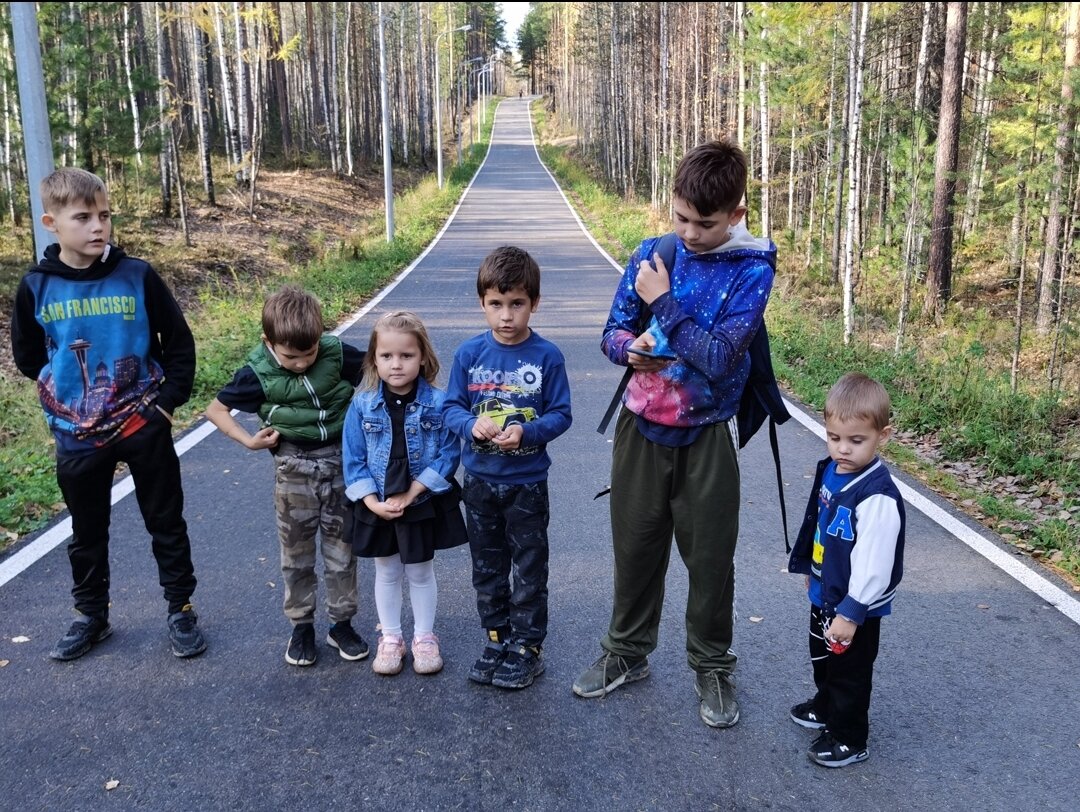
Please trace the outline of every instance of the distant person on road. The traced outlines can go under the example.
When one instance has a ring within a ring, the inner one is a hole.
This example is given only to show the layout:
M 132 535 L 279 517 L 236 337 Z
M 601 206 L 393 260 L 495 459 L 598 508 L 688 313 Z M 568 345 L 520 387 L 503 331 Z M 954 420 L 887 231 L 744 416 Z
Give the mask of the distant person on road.
M 207 647 L 190 600 L 196 586 L 187 526 L 183 514 L 182 474 L 172 438 L 172 414 L 191 397 L 196 363 L 195 343 L 187 322 L 171 291 L 150 265 L 110 243 L 111 217 L 108 189 L 98 176 L 78 168 L 61 168 L 45 178 L 40 185 L 44 227 L 58 238 L 45 252 L 45 259 L 22 278 L 16 294 L 10 331 L 14 360 L 21 373 L 37 381 L 40 400 L 55 440 L 57 481 L 71 516 L 72 536 L 68 551 L 74 585 L 71 593 L 79 615 L 49 655 L 56 660 L 77 659 L 113 632 L 109 622 L 110 596 L 109 533 L 113 479 L 118 463 L 126 463 L 134 481 L 139 506 L 152 546 L 168 610 L 167 622 L 173 655 L 186 658 L 201 654 Z
M 529 320 L 540 304 L 540 270 L 535 260 L 521 248 L 505 246 L 493 250 L 480 264 L 476 288 L 489 330 L 463 343 L 455 353 L 444 412 L 448 427 L 463 439 L 464 496 L 479 619 L 487 634 L 486 646 L 468 674 L 470 680 L 507 689 L 524 689 L 545 670 L 542 648 L 548 629 L 548 472 L 551 462 L 545 446 L 568 429 L 572 421 L 570 392 L 563 354 L 529 327 Z
M 810 615 L 809 648 L 817 692 L 813 698 L 792 707 L 789 717 L 801 727 L 822 731 L 808 751 L 809 759 L 825 767 L 840 767 L 867 759 L 868 715 L 871 694 L 873 665 L 878 654 L 881 618 L 891 613 L 892 600 L 902 575 L 905 522 L 903 501 L 886 465 L 876 454 L 890 437 L 890 398 L 882 385 L 864 375 L 855 373 L 844 375 L 827 394 L 824 412 L 829 457 L 819 461 L 802 525 L 790 558 L 789 571 L 807 574 Z
M 443 661 L 434 627 L 437 603 L 437 583 L 434 568 L 434 552 L 467 543 L 466 531 L 460 508 L 460 487 L 453 476 L 460 462 L 460 440 L 444 426 L 441 412 L 446 393 L 435 386 L 440 365 L 424 325 L 416 315 L 405 310 L 384 314 L 374 325 L 365 358 L 363 388 L 354 397 L 347 412 L 344 433 L 344 450 L 346 494 L 354 503 L 350 527 L 353 549 L 358 556 L 375 559 L 375 600 L 381 631 L 373 672 L 392 676 L 404 669 L 405 645 L 402 628 L 403 585 L 407 579 L 413 618 L 412 656 L 414 673 L 426 675 L 442 671 Z
M 262 337 L 233 378 L 209 405 L 205 416 L 224 434 L 250 450 L 270 449 L 275 463 L 274 495 L 284 593 L 284 612 L 293 627 L 284 658 L 289 665 L 312 666 L 317 658 L 314 624 L 317 605 L 316 538 L 322 554 L 327 610 L 331 624 L 326 641 L 345 660 L 356 661 L 368 657 L 369 647 L 351 625 L 357 610 L 356 560 L 345 535 L 348 512 L 342 466 L 342 428 L 349 403 L 362 376 L 364 353 L 325 331 L 319 299 L 304 291 L 287 285 L 267 298 L 262 309 Z M 231 416 L 231 410 L 258 414 L 263 424 L 253 435 Z
M 674 266 L 668 269 L 654 249 L 659 238 L 646 239 L 633 254 L 615 294 L 602 339 L 602 350 L 613 363 L 633 368 L 616 428 L 611 471 L 610 515 L 614 555 L 614 601 L 608 633 L 601 641 L 602 654 L 573 684 L 574 693 L 585 698 L 601 697 L 627 683 L 649 676 L 648 656 L 656 645 L 673 533 L 690 578 L 686 614 L 686 647 L 703 721 L 711 727 L 729 728 L 740 719 L 733 677 L 737 657 L 732 649 L 735 576 L 734 557 L 739 524 L 740 481 L 736 416 L 750 367 L 748 349 L 764 312 L 773 281 L 776 249 L 769 239 L 752 237 L 745 225 L 746 157 L 736 144 L 715 140 L 690 150 L 678 164 L 673 187 L 674 230 L 678 238 Z

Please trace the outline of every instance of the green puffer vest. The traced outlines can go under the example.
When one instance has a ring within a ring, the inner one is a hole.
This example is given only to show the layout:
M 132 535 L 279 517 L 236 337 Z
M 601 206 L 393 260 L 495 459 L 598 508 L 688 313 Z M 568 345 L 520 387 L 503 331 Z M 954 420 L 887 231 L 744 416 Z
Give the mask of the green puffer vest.
M 304 374 L 293 373 L 281 367 L 262 341 L 249 355 L 247 361 L 259 380 L 266 398 L 258 413 L 265 424 L 277 430 L 284 438 L 305 441 L 332 441 L 341 439 L 345 415 L 354 392 L 353 384 L 341 378 L 343 353 L 340 340 L 336 336 L 323 335 L 320 340 L 318 354 L 314 363 Z

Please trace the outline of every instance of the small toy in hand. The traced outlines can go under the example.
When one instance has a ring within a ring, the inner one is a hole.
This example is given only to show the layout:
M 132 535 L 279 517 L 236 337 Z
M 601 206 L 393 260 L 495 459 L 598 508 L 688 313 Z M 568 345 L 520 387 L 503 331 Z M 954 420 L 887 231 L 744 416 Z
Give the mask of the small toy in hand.
M 832 653 L 837 655 L 844 654 L 848 649 L 851 644 L 851 641 L 841 641 L 831 637 L 827 637 L 826 640 L 827 646 Z

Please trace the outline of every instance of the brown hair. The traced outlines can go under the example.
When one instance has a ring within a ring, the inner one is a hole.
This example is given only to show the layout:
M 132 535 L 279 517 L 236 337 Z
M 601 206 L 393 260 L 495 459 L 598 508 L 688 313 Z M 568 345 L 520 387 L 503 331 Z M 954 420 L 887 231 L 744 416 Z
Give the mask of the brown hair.
M 377 389 L 380 381 L 376 365 L 378 337 L 381 332 L 399 332 L 413 335 L 416 339 L 421 355 L 420 375 L 430 384 L 434 385 L 440 370 L 440 365 L 432 343 L 424 325 L 417 315 L 409 311 L 395 311 L 383 315 L 376 322 L 372 330 L 367 351 L 364 358 L 362 388 L 370 390 Z
M 719 212 L 730 213 L 739 207 L 745 194 L 747 178 L 747 161 L 744 153 L 734 141 L 724 139 L 712 141 L 696 146 L 684 155 L 677 168 L 672 190 L 674 196 L 681 198 L 693 205 L 703 217 Z
M 95 205 L 98 197 L 102 196 L 108 201 L 107 187 L 100 177 L 83 169 L 71 167 L 65 167 L 53 171 L 40 182 L 39 191 L 44 211 L 54 215 L 74 202 L 80 202 L 89 205 Z
M 540 298 L 540 268 L 536 261 L 525 250 L 512 246 L 501 246 L 490 253 L 482 260 L 477 277 L 477 289 L 478 295 L 482 301 L 488 290 L 497 289 L 501 294 L 520 287 L 525 290 L 533 305 Z
M 315 296 L 296 287 L 286 286 L 277 291 L 266 299 L 262 312 L 262 331 L 267 340 L 272 344 L 283 344 L 300 351 L 305 351 L 316 345 L 325 331 L 321 304 Z
M 832 418 L 844 422 L 854 419 L 863 419 L 871 421 L 878 432 L 890 425 L 891 400 L 888 393 L 882 384 L 861 373 L 848 373 L 841 377 L 828 392 L 825 403 L 824 415 L 826 420 Z

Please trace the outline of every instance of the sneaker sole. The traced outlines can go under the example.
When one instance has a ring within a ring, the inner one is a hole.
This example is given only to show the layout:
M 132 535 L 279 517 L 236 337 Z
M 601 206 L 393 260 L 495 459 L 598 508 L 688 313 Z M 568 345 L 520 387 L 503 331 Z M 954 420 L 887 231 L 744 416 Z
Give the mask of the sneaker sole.
M 800 718 L 790 712 L 789 715 L 790 719 L 796 724 L 804 728 L 814 730 L 823 730 L 827 727 L 824 723 L 807 720 Z
M 90 651 L 94 645 L 108 638 L 112 633 L 112 626 L 108 625 L 85 645 L 85 646 L 72 652 L 64 653 L 55 649 L 49 653 L 49 658 L 59 661 L 68 661 L 80 658 Z
M 647 677 L 650 673 L 648 663 L 644 662 L 643 666 L 635 666 L 614 680 L 606 686 L 593 691 L 584 691 L 575 683 L 572 687 L 573 693 L 582 698 L 598 698 L 606 695 L 626 684 L 638 681 Z M 639 667 L 641 671 L 636 671 Z
M 862 750 L 843 760 L 837 761 L 828 761 L 817 758 L 813 752 L 808 753 L 809 759 L 814 763 L 827 768 L 838 768 L 867 760 L 869 755 L 867 750 Z
M 359 661 L 368 657 L 370 653 L 370 649 L 366 649 L 361 653 L 357 655 L 348 655 L 333 638 L 328 635 L 325 642 L 331 647 L 337 650 L 341 658 L 350 661 Z
M 491 684 L 496 687 L 511 690 L 523 689 L 531 686 L 537 677 L 544 673 L 546 669 L 546 664 L 541 660 L 538 665 L 538 670 L 534 671 L 529 679 L 524 682 L 512 683 L 505 681 L 500 681 L 493 677 Z
M 373 661 L 373 673 L 379 674 L 381 676 L 394 676 L 400 674 L 404 667 L 404 661 L 402 660 L 394 670 L 381 669 L 377 669 Z
M 482 685 L 492 685 L 493 673 L 481 673 L 471 669 L 467 676 L 470 681 Z
M 202 646 L 194 650 L 186 651 L 179 650 L 174 646 L 172 650 L 173 655 L 178 658 L 191 658 L 203 653 L 208 648 L 204 641 Z

